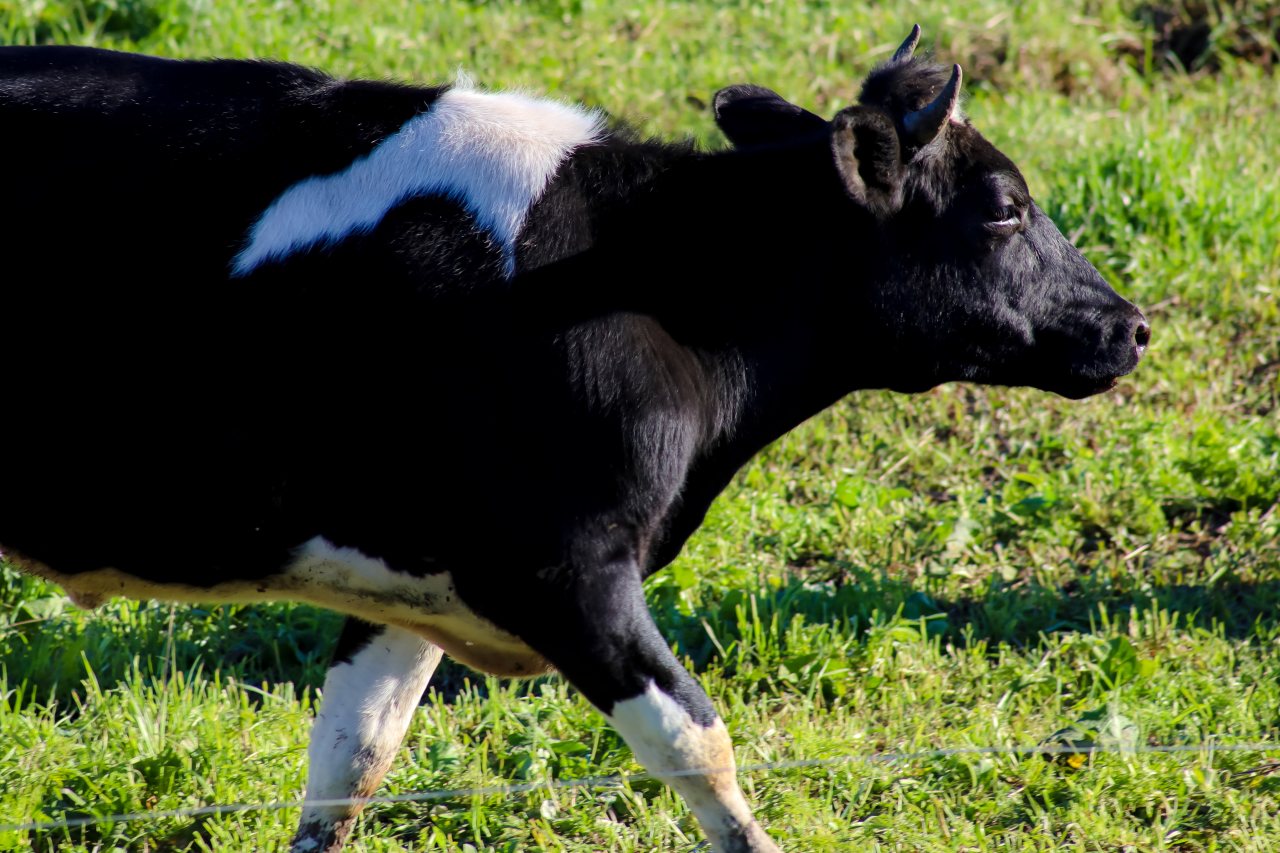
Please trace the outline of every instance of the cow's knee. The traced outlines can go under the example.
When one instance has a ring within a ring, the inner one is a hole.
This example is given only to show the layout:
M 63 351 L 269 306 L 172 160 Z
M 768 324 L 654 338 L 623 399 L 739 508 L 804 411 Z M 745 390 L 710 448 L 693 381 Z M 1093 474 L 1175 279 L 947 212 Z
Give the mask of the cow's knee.
M 295 853 L 334 853 L 341 849 L 363 804 L 360 800 L 371 796 L 389 769 L 429 679 L 441 657 L 441 650 L 417 635 L 398 627 L 373 625 L 349 617 L 325 683 L 323 699 L 311 734 L 306 804 L 291 850 Z M 328 803 L 315 801 L 353 801 L 357 802 Z
M 661 777 L 681 795 L 695 815 L 717 853 L 776 853 L 778 848 L 752 815 L 736 779 L 736 768 L 731 741 L 723 721 L 714 714 L 708 721 L 696 706 L 688 709 L 688 698 L 680 702 L 651 681 L 641 695 L 615 702 L 606 716 L 627 742 L 639 761 L 653 774 Z
M 675 658 L 647 608 L 639 572 L 628 561 L 615 561 L 579 574 L 577 583 L 532 592 L 542 622 L 524 625 L 526 641 L 543 653 L 609 720 L 629 744 L 639 761 L 683 796 L 718 853 L 777 853 L 778 849 L 752 815 L 738 784 L 732 746 L 724 725 L 704 691 Z M 618 550 L 599 546 L 593 553 L 607 556 Z

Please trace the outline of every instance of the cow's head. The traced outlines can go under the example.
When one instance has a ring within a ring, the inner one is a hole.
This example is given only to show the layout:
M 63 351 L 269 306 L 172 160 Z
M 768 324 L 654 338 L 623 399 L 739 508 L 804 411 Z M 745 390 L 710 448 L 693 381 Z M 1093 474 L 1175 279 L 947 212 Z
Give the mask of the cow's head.
M 1142 312 L 1118 295 L 1034 202 L 1017 167 L 974 129 L 959 111 L 960 66 L 946 68 L 912 57 L 920 32 L 918 25 L 890 61 L 873 71 L 864 82 L 858 104 L 840 111 L 829 123 L 758 86 L 739 86 L 719 91 L 714 103 L 718 124 L 739 148 L 786 144 L 792 140 L 827 138 L 849 205 L 858 209 L 861 221 L 874 221 L 876 251 L 848 259 L 848 268 L 871 273 L 872 288 L 849 294 L 845 305 L 867 317 L 888 351 L 887 386 L 909 392 L 952 380 L 1033 386 L 1078 399 L 1107 389 L 1138 365 L 1151 332 Z

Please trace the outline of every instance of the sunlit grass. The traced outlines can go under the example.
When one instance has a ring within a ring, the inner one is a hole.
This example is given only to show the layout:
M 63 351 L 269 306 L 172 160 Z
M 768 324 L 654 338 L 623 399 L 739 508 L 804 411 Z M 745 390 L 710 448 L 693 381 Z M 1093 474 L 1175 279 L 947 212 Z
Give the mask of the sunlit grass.
M 1275 78 L 1231 62 L 1222 76 L 1144 78 L 1107 54 L 1108 34 L 1138 32 L 1125 6 L 968 2 L 955 4 L 751 3 L 116 3 L 117 18 L 103 17 L 103 6 L 0 2 L 0 39 L 60 39 L 180 56 L 275 56 L 341 73 L 443 80 L 460 64 L 491 86 L 522 86 L 603 106 L 660 134 L 694 134 L 721 145 L 704 107 L 717 87 L 750 79 L 828 115 L 853 97 L 859 75 L 919 20 L 943 57 L 966 62 L 971 120 L 1022 167 L 1041 205 L 1122 293 L 1149 310 L 1155 333 L 1147 360 L 1112 392 L 1078 403 L 1023 389 L 944 386 L 919 396 L 859 392 L 776 442 L 740 473 L 675 566 L 649 583 L 650 601 L 662 627 L 726 716 L 743 764 L 976 745 L 1033 746 L 1090 717 L 1107 744 L 1274 741 L 1280 721 L 1280 415 L 1280 153 L 1280 89 Z M 54 589 L 5 569 L 0 589 L 0 655 L 8 701 L 0 705 L 0 821 L 296 799 L 303 791 L 307 729 L 338 619 L 305 606 L 187 608 L 117 601 L 89 615 L 70 608 Z M 744 773 L 750 800 L 787 850 L 1269 850 L 1279 845 L 1277 783 L 1258 754 L 1105 755 L 1080 765 L 1033 756 L 963 757 Z M 637 771 L 625 746 L 561 680 L 505 684 L 444 665 L 383 791 L 394 793 Z M 371 807 L 352 844 L 355 850 L 689 850 L 702 838 L 683 804 L 658 784 Z M 283 850 L 296 809 L 0 837 L 0 850 Z

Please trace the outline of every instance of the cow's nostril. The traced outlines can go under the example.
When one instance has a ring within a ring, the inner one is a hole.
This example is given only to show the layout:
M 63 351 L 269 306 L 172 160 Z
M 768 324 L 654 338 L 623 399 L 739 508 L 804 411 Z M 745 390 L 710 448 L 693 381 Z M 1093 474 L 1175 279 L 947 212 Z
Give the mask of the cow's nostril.
M 1136 327 L 1134 333 L 1134 340 L 1137 346 L 1141 348 L 1146 348 L 1149 343 L 1151 330 L 1149 324 L 1145 322 L 1140 322 Z

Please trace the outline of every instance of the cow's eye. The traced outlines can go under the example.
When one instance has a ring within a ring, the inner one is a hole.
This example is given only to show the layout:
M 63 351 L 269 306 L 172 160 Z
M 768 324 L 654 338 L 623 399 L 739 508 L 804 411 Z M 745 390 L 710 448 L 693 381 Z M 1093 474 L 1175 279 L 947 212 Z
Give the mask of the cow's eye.
M 1022 213 L 1016 206 L 1007 205 L 994 208 L 990 214 L 989 227 L 1002 231 L 1019 227 L 1022 223 Z

